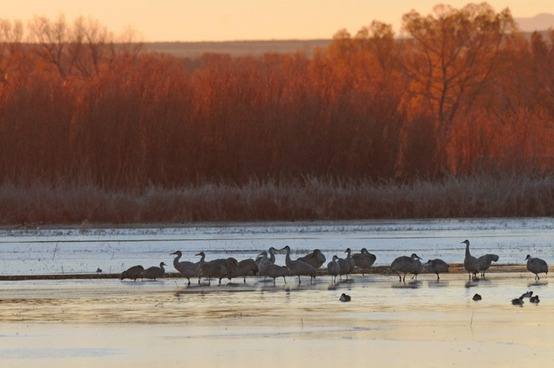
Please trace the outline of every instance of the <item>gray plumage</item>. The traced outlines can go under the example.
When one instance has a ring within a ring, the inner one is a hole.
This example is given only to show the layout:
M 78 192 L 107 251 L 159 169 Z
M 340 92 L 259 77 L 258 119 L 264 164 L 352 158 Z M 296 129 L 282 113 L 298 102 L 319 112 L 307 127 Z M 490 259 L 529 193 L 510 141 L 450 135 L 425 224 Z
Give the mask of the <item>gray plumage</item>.
M 356 267 L 361 271 L 363 276 L 364 272 L 365 271 L 369 270 L 371 266 L 375 263 L 376 259 L 376 256 L 368 251 L 366 248 L 362 248 L 360 252 L 352 255 L 352 258 Z
M 469 240 L 466 240 L 461 243 L 466 245 L 464 263 L 464 269 L 468 272 L 469 276 L 470 281 L 471 279 L 471 275 L 476 276 L 479 271 L 479 262 L 477 258 L 472 256 L 469 248 L 470 244 Z
M 527 264 L 527 270 L 535 274 L 535 279 L 538 280 L 540 279 L 539 274 L 542 273 L 548 274 L 548 266 L 547 262 L 539 258 L 532 257 L 529 255 L 526 256 Z
M 305 256 L 298 258 L 298 260 L 305 262 L 309 264 L 313 267 L 317 269 L 319 268 L 325 263 L 326 259 L 322 252 L 318 249 L 314 249 L 313 252 L 310 253 Z
M 144 270 L 143 266 L 139 265 L 138 265 L 131 267 L 123 272 L 122 272 L 121 276 L 121 280 L 128 279 L 133 279 L 135 282 L 137 278 L 142 278 Z
M 258 274 L 258 266 L 256 262 L 252 259 L 246 259 L 238 262 L 236 267 L 232 269 L 232 277 L 243 277 L 243 282 L 246 283 L 246 276 L 254 276 Z
M 224 278 L 228 278 L 232 272 L 233 267 L 236 267 L 236 261 L 234 258 L 224 259 L 218 259 L 210 261 L 205 262 L 205 256 L 204 252 L 197 253 L 197 255 L 202 257 L 199 263 L 198 274 L 199 278 L 197 283 L 200 283 L 200 277 L 208 278 L 209 286 L 211 283 L 211 278 L 218 278 L 218 284 L 221 285 L 221 280 Z
M 284 282 L 286 285 L 286 276 L 290 275 L 289 274 L 289 271 L 287 267 L 273 264 L 266 264 L 263 270 L 263 274 L 259 274 L 262 276 L 267 276 L 272 278 L 273 279 L 273 283 L 275 286 L 276 282 L 276 278 L 281 277 L 283 277 Z
M 165 272 L 164 266 L 166 266 L 165 262 L 161 262 L 159 267 L 154 266 L 148 268 L 144 270 L 143 275 L 144 278 L 151 279 L 155 280 L 164 276 Z
M 405 276 L 408 274 L 412 274 L 416 277 L 422 271 L 423 267 L 420 261 L 422 259 L 414 253 L 410 257 L 406 256 L 402 256 L 395 259 L 391 264 L 390 268 L 392 272 L 396 273 L 399 277 L 399 281 L 405 282 Z M 403 274 L 403 277 L 400 275 Z
M 177 251 L 170 254 L 176 256 L 173 261 L 174 268 L 182 275 L 188 280 L 188 285 L 190 285 L 190 278 L 198 276 L 198 269 L 199 263 L 190 262 L 186 261 L 180 262 L 182 255 L 182 251 Z
M 426 267 L 428 271 L 428 272 L 437 274 L 437 280 L 441 280 L 439 274 L 442 273 L 448 273 L 449 271 L 449 264 L 444 261 L 440 259 L 432 259 L 434 260 L 430 260 L 426 263 Z
M 336 282 L 336 278 L 340 273 L 341 269 L 338 260 L 340 259 L 335 255 L 334 255 L 331 261 L 328 263 L 327 268 L 329 275 L 331 275 L 334 283 Z
M 338 263 L 340 268 L 339 276 L 345 275 L 348 279 L 348 275 L 352 273 L 354 269 L 355 265 L 354 261 L 351 256 L 351 252 L 350 248 L 346 248 L 348 249 L 344 252 L 347 253 L 347 257 L 343 259 L 341 258 L 338 259 Z
M 480 271 L 482 277 L 485 277 L 485 273 L 489 268 L 491 266 L 492 262 L 497 262 L 499 258 L 499 256 L 494 254 L 487 254 L 478 258 L 478 265 L 479 273 Z
M 290 275 L 298 277 L 299 284 L 301 284 L 301 280 L 300 276 L 310 276 L 310 281 L 311 283 L 316 276 L 317 272 L 315 268 L 311 265 L 307 263 L 300 260 L 292 260 L 290 257 L 290 248 L 288 245 L 281 249 L 286 252 L 285 264 L 289 271 Z

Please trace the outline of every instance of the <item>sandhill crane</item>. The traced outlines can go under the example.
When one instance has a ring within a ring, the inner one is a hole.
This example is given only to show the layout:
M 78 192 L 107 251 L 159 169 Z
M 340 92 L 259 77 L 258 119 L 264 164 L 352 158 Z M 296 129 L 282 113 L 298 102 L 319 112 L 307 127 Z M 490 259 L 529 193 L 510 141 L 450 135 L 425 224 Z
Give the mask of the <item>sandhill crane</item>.
M 423 267 L 420 261 L 422 259 L 414 253 L 410 257 L 406 256 L 402 256 L 395 259 L 391 264 L 390 268 L 392 272 L 397 273 L 399 277 L 399 281 L 405 282 L 405 278 L 406 274 L 412 274 L 416 277 L 421 272 Z M 404 275 L 401 278 L 401 272 Z
M 166 266 L 165 262 L 161 262 L 159 266 L 159 267 L 154 266 L 148 268 L 144 270 L 143 275 L 144 278 L 156 280 L 157 278 L 161 278 L 164 276 L 165 272 L 164 266 Z
M 485 273 L 489 268 L 491 266 L 492 262 L 497 262 L 499 258 L 499 256 L 494 254 L 487 254 L 478 258 L 478 267 L 482 277 L 484 278 L 485 277 Z
M 230 282 L 236 273 L 237 273 L 238 269 L 238 260 L 233 257 L 227 257 L 229 258 L 224 259 L 224 264 L 226 271 L 226 273 L 224 277 L 227 277 Z
M 259 264 L 261 262 L 269 262 L 268 255 L 267 251 L 264 250 L 257 255 L 255 260 L 256 264 Z
M 313 267 L 317 269 L 319 268 L 325 263 L 326 259 L 322 252 L 318 249 L 314 249 L 313 252 L 310 253 L 305 256 L 298 258 L 298 260 L 302 261 L 309 264 Z
M 273 247 L 271 247 L 268 249 L 269 257 L 269 261 L 274 264 L 275 262 L 275 254 L 277 251 L 278 250 Z
M 273 252 L 275 251 L 270 249 L 270 255 L 272 253 L 273 261 L 272 263 L 271 258 L 268 258 L 268 252 L 264 251 L 259 254 L 256 259 L 256 263 L 258 268 L 258 275 L 260 276 L 269 277 L 273 278 L 273 284 L 275 285 L 277 277 L 282 277 L 286 285 L 286 277 L 288 274 L 288 269 L 284 266 L 280 266 L 273 263 L 275 258 Z
M 338 258 L 337 256 L 338 260 L 337 261 L 339 265 L 339 279 L 342 279 L 342 276 L 345 275 L 347 276 L 349 270 L 349 266 L 347 261 L 345 260 L 347 259 Z
M 266 268 L 265 270 L 265 274 L 273 279 L 273 283 L 275 286 L 276 282 L 276 278 L 281 277 L 283 277 L 284 282 L 286 285 L 286 276 L 290 275 L 289 274 L 289 271 L 287 267 L 273 264 L 269 264 Z
M 131 267 L 123 272 L 122 273 L 120 278 L 121 280 L 128 279 L 133 279 L 135 282 L 137 278 L 142 278 L 144 270 L 143 266 L 139 265 L 137 265 Z
M 254 260 L 250 259 L 246 259 L 238 262 L 236 268 L 232 269 L 231 273 L 232 277 L 243 277 L 243 283 L 246 283 L 246 276 L 254 276 L 258 274 L 258 265 Z
M 352 260 L 353 258 L 355 266 L 362 271 L 362 276 L 364 275 L 364 271 L 367 271 L 373 265 L 376 260 L 376 256 L 368 251 L 366 248 L 362 248 L 360 252 L 352 255 Z
M 338 263 L 340 268 L 339 277 L 340 279 L 344 274 L 348 280 L 348 275 L 353 272 L 354 266 L 354 262 L 352 258 L 351 257 L 351 252 L 350 248 L 346 248 L 348 249 L 344 252 L 347 253 L 347 257 L 343 259 L 341 258 L 338 259 Z
M 340 273 L 340 266 L 338 260 L 340 259 L 335 255 L 334 255 L 331 261 L 328 263 L 327 268 L 329 275 L 331 275 L 333 280 L 333 283 L 336 283 L 336 278 Z
M 286 253 L 286 258 L 285 260 L 286 266 L 292 276 L 298 276 L 299 285 L 301 284 L 301 280 L 300 276 L 310 276 L 310 281 L 311 283 L 316 276 L 317 272 L 315 268 L 309 264 L 300 260 L 292 260 L 290 257 L 290 246 L 286 246 L 280 250 L 287 252 Z
M 197 283 L 200 283 L 200 277 L 208 278 L 208 284 L 211 285 L 211 278 L 216 278 L 219 280 L 218 284 L 221 285 L 221 280 L 224 278 L 229 276 L 228 265 L 234 263 L 230 260 L 226 259 L 218 259 L 206 262 L 205 259 L 205 252 L 200 252 L 195 255 L 202 257 L 199 263 L 198 272 L 199 278 Z
M 536 296 L 532 296 L 530 299 L 530 302 L 536 304 L 540 303 L 540 300 L 538 295 L 534 295 Z
M 170 254 L 176 256 L 173 261 L 174 268 L 182 275 L 188 280 L 188 285 L 190 285 L 190 278 L 197 276 L 198 274 L 197 270 L 198 270 L 199 263 L 190 262 L 186 261 L 180 262 L 182 255 L 182 251 L 176 251 Z
M 355 263 L 352 257 L 351 250 L 352 249 L 348 248 L 345 251 L 346 254 L 347 253 L 346 261 L 347 260 L 349 267 L 349 272 L 347 273 L 351 274 L 354 270 L 355 266 Z
M 481 295 L 476 293 L 472 298 L 473 301 L 478 301 L 482 300 L 482 299 Z
M 426 267 L 428 271 L 428 272 L 435 273 L 437 276 L 437 281 L 441 279 L 440 278 L 439 274 L 442 273 L 448 273 L 449 271 L 449 265 L 444 261 L 440 259 L 432 259 L 434 260 L 430 260 L 426 263 Z
M 469 275 L 469 278 L 471 281 L 472 273 L 475 278 L 479 270 L 479 262 L 477 258 L 472 256 L 469 249 L 470 244 L 469 240 L 465 240 L 461 243 L 466 245 L 464 263 L 464 267 L 466 271 L 467 271 Z
M 513 299 L 512 299 L 511 303 L 513 304 L 511 305 L 515 305 L 522 306 L 524 303 L 524 301 L 522 297 L 517 298 Z
M 548 264 L 543 259 L 532 257 L 529 255 L 526 256 L 527 264 L 527 270 L 535 274 L 535 280 L 539 280 L 540 278 L 538 274 L 541 273 L 545 273 L 547 276 L 548 270 Z

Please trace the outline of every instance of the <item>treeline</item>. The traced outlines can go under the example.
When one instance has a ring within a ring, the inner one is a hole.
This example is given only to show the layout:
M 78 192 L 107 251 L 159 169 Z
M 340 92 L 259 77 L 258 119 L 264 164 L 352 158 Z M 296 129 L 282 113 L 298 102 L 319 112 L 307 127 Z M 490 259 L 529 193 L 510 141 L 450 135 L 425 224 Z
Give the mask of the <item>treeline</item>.
M 536 32 L 529 38 L 519 33 L 508 10 L 496 12 L 485 3 L 456 9 L 439 5 L 430 16 L 411 12 L 403 16 L 403 37 L 395 37 L 390 26 L 375 21 L 354 35 L 339 31 L 330 46 L 309 57 L 301 54 L 268 54 L 261 57 L 234 57 L 212 54 L 193 60 L 142 52 L 136 43 L 116 38 L 96 22 L 80 19 L 71 24 L 62 19 L 37 18 L 26 26 L 16 22 L 0 21 L 0 182 L 18 185 L 32 183 L 87 183 L 104 189 L 133 190 L 152 186 L 170 188 L 212 182 L 240 184 L 256 180 L 290 181 L 307 177 L 373 181 L 407 181 L 471 175 L 482 172 L 503 174 L 550 175 L 554 167 L 554 31 L 546 38 Z

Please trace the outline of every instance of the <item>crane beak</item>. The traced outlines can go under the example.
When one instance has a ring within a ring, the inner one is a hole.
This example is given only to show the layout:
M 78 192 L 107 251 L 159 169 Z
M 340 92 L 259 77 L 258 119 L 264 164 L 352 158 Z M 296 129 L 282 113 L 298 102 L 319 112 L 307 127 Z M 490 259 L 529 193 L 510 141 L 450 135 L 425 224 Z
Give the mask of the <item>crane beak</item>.
M 170 255 L 177 255 L 177 252 L 172 252 L 174 253 L 170 253 Z

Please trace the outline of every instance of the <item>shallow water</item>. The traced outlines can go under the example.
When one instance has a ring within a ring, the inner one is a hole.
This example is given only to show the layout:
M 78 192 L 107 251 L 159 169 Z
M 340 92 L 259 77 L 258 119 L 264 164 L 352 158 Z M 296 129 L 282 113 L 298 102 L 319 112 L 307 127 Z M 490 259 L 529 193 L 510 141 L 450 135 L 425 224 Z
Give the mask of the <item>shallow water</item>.
M 8 367 L 35 367 L 39 362 L 42 367 L 179 367 L 183 366 L 232 367 L 259 365 L 266 367 L 336 367 L 338 362 L 349 367 L 375 365 L 385 367 L 436 367 L 453 366 L 492 367 L 549 366 L 554 358 L 554 290 L 546 280 L 537 283 L 526 274 L 491 274 L 486 281 L 468 283 L 464 275 L 445 275 L 439 283 L 430 275 L 421 275 L 418 282 L 400 285 L 395 278 L 380 275 L 356 276 L 353 282 L 339 284 L 338 288 L 329 290 L 329 277 L 321 277 L 316 285 L 299 285 L 291 279 L 286 285 L 281 282 L 275 287 L 254 279 L 248 279 L 246 285 L 239 284 L 217 287 L 185 287 L 182 280 L 166 280 L 154 282 L 122 282 L 114 280 L 83 280 L 0 282 L 0 365 Z M 540 294 L 541 302 L 538 306 L 526 302 L 523 307 L 513 307 L 509 301 L 527 290 Z M 338 298 L 343 291 L 352 296 L 351 303 L 339 303 Z M 483 301 L 474 302 L 470 299 L 475 292 L 483 295 Z
M 470 238 L 474 254 L 495 253 L 500 256 L 499 263 L 523 263 L 526 253 L 550 260 L 554 259 L 554 221 L 550 218 L 527 219 L 408 220 L 400 221 L 294 223 L 209 225 L 189 227 L 143 228 L 121 228 L 0 230 L 0 275 L 29 274 L 92 273 L 98 268 L 109 273 L 116 273 L 136 264 L 147 266 L 156 265 L 163 261 L 171 265 L 170 253 L 176 250 L 183 250 L 185 260 L 198 260 L 194 255 L 201 250 L 206 252 L 208 259 L 226 257 L 231 255 L 239 259 L 252 257 L 271 246 L 280 247 L 288 244 L 298 256 L 316 248 L 321 249 L 329 260 L 333 254 L 343 255 L 344 249 L 349 247 L 355 250 L 365 247 L 377 255 L 376 265 L 387 265 L 397 256 L 416 252 L 425 259 L 440 257 L 449 262 L 462 262 L 464 248 L 460 241 Z M 284 263 L 283 256 L 278 256 L 277 263 Z

